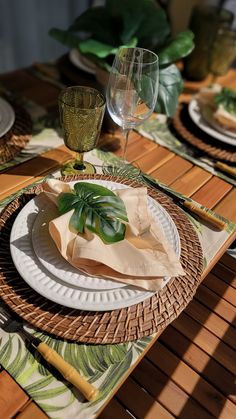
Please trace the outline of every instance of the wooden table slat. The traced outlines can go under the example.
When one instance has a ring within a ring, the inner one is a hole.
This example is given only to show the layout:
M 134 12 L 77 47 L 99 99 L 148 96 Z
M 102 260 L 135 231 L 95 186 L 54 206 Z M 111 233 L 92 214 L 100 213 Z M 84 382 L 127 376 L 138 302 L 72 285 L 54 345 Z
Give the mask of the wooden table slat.
M 157 147 L 149 153 L 143 156 L 143 157 L 136 160 L 135 163 L 141 170 L 147 173 L 151 173 L 166 162 L 174 157 L 174 153 L 171 152 L 164 148 L 159 146 L 160 147 Z
M 176 384 L 204 408 L 215 417 L 218 417 L 219 412 L 224 408 L 227 417 L 233 416 L 233 412 L 235 412 L 235 405 L 229 400 L 225 400 L 224 396 L 190 367 L 164 346 L 160 343 L 154 346 L 148 353 L 146 357 Z
M 189 197 L 191 196 L 209 181 L 212 177 L 212 175 L 208 172 L 200 168 L 201 167 L 194 166 L 194 167 L 181 177 L 172 183 L 171 182 L 171 187 L 179 192 Z
M 195 371 L 197 372 L 210 383 L 216 387 L 219 391 L 235 403 L 236 403 L 236 395 L 234 389 L 235 386 L 234 381 L 234 374 L 227 370 L 207 353 L 171 325 L 162 334 L 159 339 L 169 350 L 175 354 Z
M 22 411 L 15 416 L 15 419 L 47 419 L 48 417 L 32 400 Z
M 225 321 L 220 317 L 203 305 L 198 301 L 195 298 L 187 307 L 185 311 L 188 315 L 198 322 L 200 325 L 204 325 L 205 328 L 219 338 L 229 345 L 232 349 L 236 350 L 236 328 L 232 327 Z
M 217 203 L 222 200 L 222 197 L 228 193 L 232 188 L 232 186 L 221 179 L 216 177 L 213 177 L 212 179 L 199 190 L 190 197 L 210 209 L 216 206 Z
M 145 417 L 145 419 L 152 419 L 156 418 L 161 419 L 172 419 L 173 415 L 158 402 L 155 396 L 155 394 L 147 392 L 132 379 L 128 378 L 124 384 L 120 389 L 117 394 L 117 399 L 127 406 L 131 413 L 135 415 L 138 418 Z M 138 366 L 132 376 L 136 376 L 136 371 L 139 366 Z
M 210 332 L 196 321 L 188 316 L 185 312 L 181 312 L 183 313 L 173 322 L 175 328 L 195 343 L 206 352 L 209 354 L 223 366 L 227 369 L 235 374 L 236 372 L 236 367 L 235 352 L 227 345 L 217 337 Z
M 0 417 L 6 419 L 10 419 L 25 405 L 29 398 L 25 392 L 18 385 L 11 377 L 6 371 L 1 371 L 0 374 Z
M 235 289 L 236 289 L 236 276 L 235 272 L 229 269 L 224 265 L 220 263 L 219 263 L 213 268 L 212 272 L 216 277 L 222 279 L 220 280 L 228 284 Z M 236 260 L 235 263 L 236 265 Z
M 180 177 L 190 170 L 193 166 L 191 163 L 184 159 L 178 156 L 174 156 L 174 157 L 159 168 L 155 170 L 151 173 L 152 177 L 159 180 L 163 183 L 167 185 L 169 185 L 175 181 Z
M 123 405 L 119 403 L 119 401 L 115 398 L 113 398 L 109 403 L 102 413 L 99 415 L 99 419 L 110 419 L 114 418 L 125 419 L 132 419 L 134 418 Z
M 220 297 L 230 303 L 232 306 L 236 307 L 236 290 L 228 284 L 219 278 L 218 278 L 212 273 L 210 273 L 207 277 L 204 282 L 205 287 L 206 286 L 214 292 Z
M 172 414 L 180 418 L 184 409 L 188 409 L 189 416 L 183 416 L 184 417 L 194 418 L 203 417 L 207 419 L 213 416 L 204 409 L 204 408 L 175 383 L 173 381 L 169 376 L 165 374 L 146 358 L 138 365 L 132 375 L 136 381 L 141 386 L 153 397 L 160 403 Z
M 232 221 L 236 223 L 236 188 L 232 188 L 223 199 L 221 198 L 220 202 L 215 206 L 214 207 L 214 211 L 219 214 Z
M 221 317 L 230 324 L 233 324 L 235 317 L 235 310 L 233 306 L 229 303 L 221 298 L 206 286 L 202 285 L 197 291 L 195 298 L 210 309 Z

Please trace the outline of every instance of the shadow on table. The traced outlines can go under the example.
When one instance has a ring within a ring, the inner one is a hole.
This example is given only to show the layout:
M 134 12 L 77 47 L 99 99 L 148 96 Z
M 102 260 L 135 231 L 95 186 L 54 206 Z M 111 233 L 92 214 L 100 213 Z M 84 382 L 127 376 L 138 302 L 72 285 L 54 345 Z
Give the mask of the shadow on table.
M 234 306 L 227 299 L 230 285 L 235 277 L 235 273 L 228 270 L 227 283 L 225 277 L 216 270 L 216 274 L 210 273 L 200 286 L 193 300 L 184 311 L 163 333 L 121 388 L 115 398 L 133 414 L 144 419 L 148 413 L 160 412 L 163 407 L 175 416 L 183 418 L 198 417 L 218 417 L 232 414 L 233 404 L 229 398 L 236 395 L 236 390 L 234 382 L 233 364 L 235 345 L 235 325 Z M 221 284 L 216 289 L 211 287 L 212 280 Z

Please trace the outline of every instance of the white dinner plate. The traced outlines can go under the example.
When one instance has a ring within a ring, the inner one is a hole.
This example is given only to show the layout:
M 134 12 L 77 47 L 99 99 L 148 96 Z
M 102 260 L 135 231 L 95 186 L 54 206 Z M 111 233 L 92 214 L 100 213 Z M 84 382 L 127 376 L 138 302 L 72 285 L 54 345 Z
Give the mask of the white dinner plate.
M 15 120 L 15 113 L 13 107 L 4 99 L 0 97 L 0 137 L 1 137 L 7 133 L 13 125 Z
M 232 145 L 236 145 L 236 138 L 234 138 L 234 134 L 232 131 L 226 130 L 221 126 L 219 130 L 219 124 L 213 120 L 212 114 L 209 107 L 205 107 L 203 113 L 200 109 L 197 99 L 192 99 L 189 104 L 188 108 L 190 117 L 196 125 L 206 133 L 216 139 L 225 143 Z M 230 131 L 230 136 L 229 134 Z
M 48 234 L 44 236 L 48 219 L 47 215 L 52 209 L 52 205 L 42 193 L 27 203 L 18 215 L 13 225 L 10 240 L 10 248 L 13 261 L 18 271 L 22 277 L 32 288 L 45 297 L 55 302 L 68 307 L 77 309 L 97 311 L 103 311 L 117 309 L 136 304 L 152 296 L 154 293 L 121 283 L 101 278 L 90 277 L 83 274 L 76 270 L 62 258 Z M 159 224 L 166 237 L 178 256 L 180 255 L 180 242 L 178 232 L 173 221 L 164 208 L 149 196 L 148 201 L 148 205 L 152 215 Z M 126 188 L 128 186 L 108 181 L 99 180 L 89 181 L 100 184 L 111 189 Z M 36 234 L 39 228 L 40 224 L 45 226 L 39 234 L 39 242 L 42 246 L 42 250 L 37 244 Z M 51 244 L 46 244 L 48 237 L 51 241 Z M 35 253 L 32 242 L 33 242 L 37 253 Z M 52 211 L 50 216 L 54 217 L 55 215 Z M 169 279 L 170 278 L 166 278 L 166 283 Z M 44 213 L 46 216 L 44 220 Z
M 96 71 L 96 65 L 85 58 L 81 59 L 81 56 L 78 50 L 77 49 L 73 49 L 69 51 L 69 58 L 72 63 L 73 64 L 78 68 L 90 74 L 91 74 L 95 75 Z

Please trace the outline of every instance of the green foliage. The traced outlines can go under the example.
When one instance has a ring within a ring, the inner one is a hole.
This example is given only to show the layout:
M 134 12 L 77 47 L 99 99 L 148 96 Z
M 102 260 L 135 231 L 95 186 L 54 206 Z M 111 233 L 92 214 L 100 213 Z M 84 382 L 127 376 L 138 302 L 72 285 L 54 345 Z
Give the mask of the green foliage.
M 172 117 L 175 112 L 177 105 L 178 96 L 182 89 L 182 78 L 179 72 L 172 70 L 175 66 L 174 62 L 188 55 L 194 49 L 193 37 L 193 33 L 190 31 L 179 33 L 175 38 L 171 37 L 170 28 L 165 11 L 153 0 L 106 0 L 105 6 L 92 7 L 76 18 L 72 25 L 66 30 L 62 30 L 53 28 L 48 32 L 52 37 L 70 48 L 78 48 L 81 53 L 101 67 L 109 70 L 117 50 L 121 46 L 137 46 L 151 50 L 157 53 L 160 59 L 161 79 L 161 91 L 156 108 L 157 111 Z M 87 39 L 81 38 L 81 31 L 87 35 Z M 173 75 L 173 80 L 170 85 L 170 75 Z
M 74 185 L 74 191 L 70 193 L 63 193 L 59 195 L 58 204 L 59 212 L 63 214 L 73 209 L 74 211 L 70 220 L 70 228 L 75 231 L 82 234 L 86 228 L 99 236 L 105 243 L 113 243 L 122 240 L 125 234 L 125 225 L 120 220 L 128 221 L 125 207 L 123 201 L 110 190 L 102 186 L 95 184 L 83 182 L 79 182 Z
M 217 94 L 214 99 L 216 104 L 219 106 L 220 105 L 222 105 L 225 109 L 227 111 L 233 115 L 236 115 L 236 92 L 229 88 L 223 88 L 220 93 Z
M 155 110 L 157 112 L 166 114 L 168 116 L 174 115 L 177 106 L 179 94 L 181 93 L 183 87 L 183 83 L 181 75 L 177 67 L 173 64 L 163 69 L 160 69 L 159 88 L 158 99 L 156 103 Z

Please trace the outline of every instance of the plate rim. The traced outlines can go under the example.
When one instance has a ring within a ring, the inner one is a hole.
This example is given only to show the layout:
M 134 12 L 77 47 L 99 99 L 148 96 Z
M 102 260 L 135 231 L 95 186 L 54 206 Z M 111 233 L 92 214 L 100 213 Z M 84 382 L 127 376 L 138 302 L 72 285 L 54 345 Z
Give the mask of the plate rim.
M 74 66 L 92 75 L 95 75 L 96 73 L 96 65 L 94 69 L 93 68 L 88 66 L 83 62 L 80 59 L 80 55 L 79 51 L 75 48 L 74 48 L 69 51 L 69 59 Z
M 236 138 L 231 137 L 228 135 L 213 128 L 210 124 L 204 117 L 200 111 L 200 108 L 198 102 L 196 98 L 192 98 L 188 105 L 188 107 L 189 115 L 193 122 L 203 131 L 212 137 L 224 143 L 235 146 L 236 144 Z M 204 123 L 201 122 L 201 118 L 203 119 Z
M 1 106 L 5 107 L 4 118 L 0 119 L 0 133 L 0 137 L 2 137 L 10 130 L 13 125 L 15 121 L 15 112 L 13 107 L 8 101 L 1 97 L 0 98 L 0 112 L 1 110 Z M 8 116 L 8 120 L 6 120 L 6 115 Z M 1 124 L 2 125 L 4 126 L 1 127 Z

